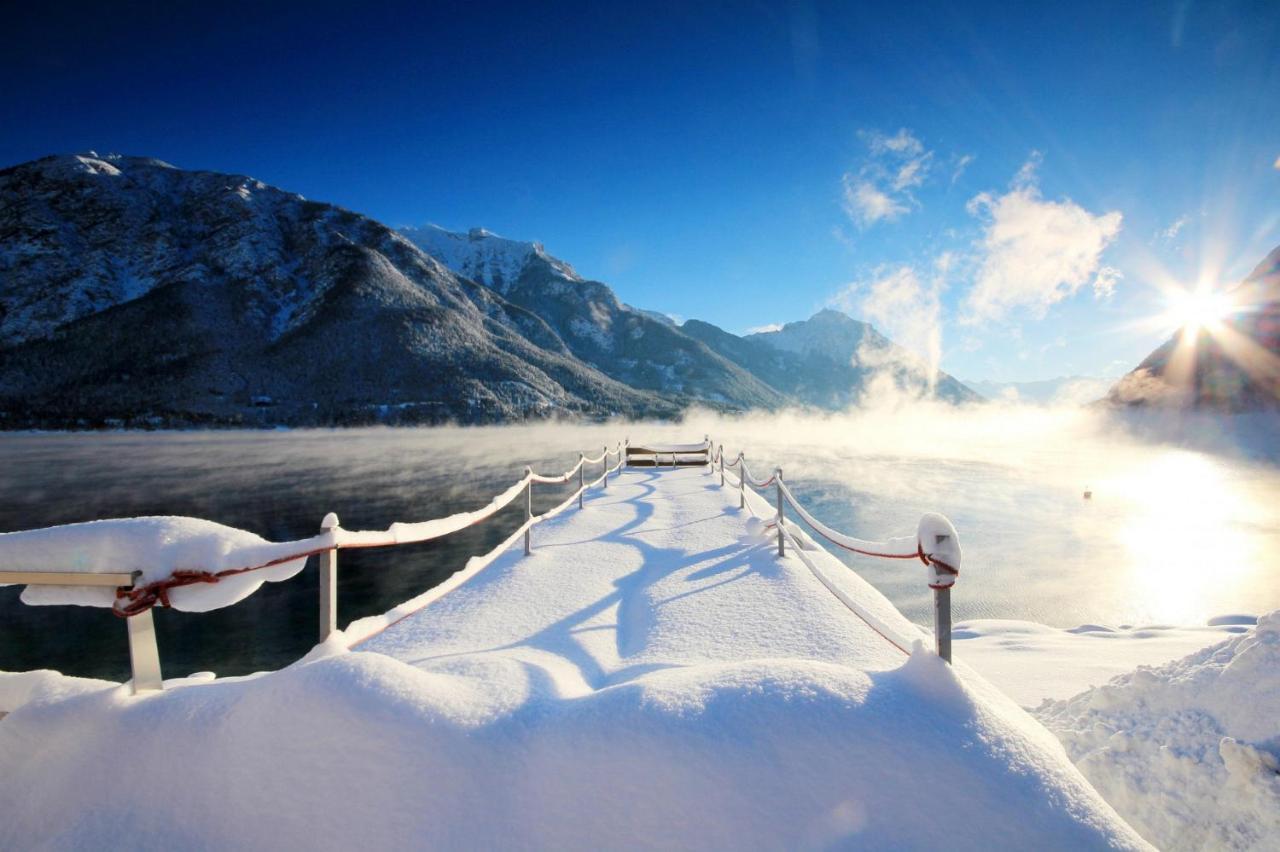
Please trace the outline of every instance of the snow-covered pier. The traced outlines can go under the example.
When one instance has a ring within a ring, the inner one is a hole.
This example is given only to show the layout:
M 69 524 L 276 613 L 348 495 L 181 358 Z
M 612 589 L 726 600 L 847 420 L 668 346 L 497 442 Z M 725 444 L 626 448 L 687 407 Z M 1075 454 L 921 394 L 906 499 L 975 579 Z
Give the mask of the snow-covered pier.
M 897 558 L 929 584 L 949 589 L 960 563 L 955 533 L 940 517 L 927 516 L 913 536 L 873 543 L 840 535 L 808 517 L 809 534 L 782 507 L 798 508 L 777 475 L 761 481 L 708 445 L 698 446 L 702 464 L 663 466 L 660 447 L 649 467 L 626 467 L 623 453 L 590 484 L 581 463 L 562 477 L 526 476 L 487 508 L 468 515 L 374 532 L 344 532 L 334 519 L 311 541 L 203 549 L 203 580 L 173 573 L 141 578 L 108 603 L 130 619 L 161 603 L 194 609 L 252 592 L 251 562 L 283 579 L 307 553 L 323 558 L 321 642 L 306 658 L 280 671 L 241 678 L 170 680 L 163 691 L 140 692 L 97 681 L 57 680 L 1 722 L 0 847 L 71 848 L 117 842 L 135 848 L 324 846 L 562 848 L 1142 848 L 1144 844 L 1083 779 L 1048 732 L 971 670 L 938 658 L 932 636 L 814 541 L 820 535 L 857 551 Z M 334 630 L 332 582 L 340 549 L 418 540 L 481 521 L 501 505 L 527 497 L 535 482 L 578 486 L 556 510 L 528 519 L 507 541 L 439 586 L 387 613 Z M 20 549 L 0 541 L 0 569 Z M 766 500 L 748 485 L 768 482 L 775 500 Z

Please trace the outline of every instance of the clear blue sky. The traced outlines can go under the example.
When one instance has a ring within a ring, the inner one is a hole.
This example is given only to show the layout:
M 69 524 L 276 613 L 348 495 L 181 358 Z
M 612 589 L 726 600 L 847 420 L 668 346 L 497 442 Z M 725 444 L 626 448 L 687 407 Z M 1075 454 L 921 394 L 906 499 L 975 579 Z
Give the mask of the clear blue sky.
M 1178 3 L 923 4 L 549 4 L 549 8 L 460 4 L 135 3 L 122 12 L 108 5 L 28 4 L 6 10 L 0 36 L 0 161 L 8 165 L 50 153 L 90 149 L 156 156 L 180 166 L 241 173 L 399 225 L 483 226 L 509 237 L 540 240 L 586 275 L 608 281 L 629 303 L 713 322 L 733 331 L 799 319 L 830 303 L 872 319 L 909 345 L 928 349 L 938 329 L 943 367 L 963 377 L 1020 380 L 1128 369 L 1163 337 L 1163 329 L 1131 325 L 1161 310 L 1155 279 L 1237 278 L 1280 241 L 1280 3 Z

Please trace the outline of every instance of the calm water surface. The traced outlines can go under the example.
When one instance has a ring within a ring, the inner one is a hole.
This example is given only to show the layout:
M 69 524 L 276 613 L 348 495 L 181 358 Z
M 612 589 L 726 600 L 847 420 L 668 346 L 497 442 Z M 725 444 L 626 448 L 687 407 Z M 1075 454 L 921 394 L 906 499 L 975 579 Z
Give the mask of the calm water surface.
M 313 535 L 326 511 L 336 511 L 348 529 L 384 528 L 396 520 L 420 520 L 478 507 L 520 475 L 525 462 L 555 473 L 628 432 L 663 439 L 714 434 L 758 459 L 759 473 L 781 464 L 799 497 L 825 522 L 867 538 L 910 533 L 921 511 L 941 510 L 955 521 L 966 549 L 965 571 L 953 597 L 958 617 L 1025 618 L 1066 627 L 1081 623 L 1195 623 L 1224 612 L 1256 613 L 1280 607 L 1280 474 L 1273 466 L 1102 435 L 1078 424 L 1035 434 L 1034 424 L 952 424 L 946 441 L 922 444 L 876 422 L 783 418 L 646 427 L 575 426 L 462 429 L 0 435 L 0 532 L 112 517 L 164 514 L 199 516 L 280 541 Z M 169 677 L 210 669 L 227 676 L 283 666 L 305 653 L 316 640 L 318 573 L 313 559 L 300 576 L 268 585 L 238 605 L 202 615 L 156 609 L 163 666 Z M 19 587 L 0 587 L 0 671 L 52 668 L 76 675 L 127 678 L 127 651 L 123 624 L 106 610 L 77 607 L 28 607 L 18 602 Z M 524 511 L 516 504 L 492 522 L 435 542 L 392 549 L 342 552 L 340 574 L 340 624 L 384 611 L 434 585 L 515 530 Z M 926 624 L 931 616 L 922 566 L 848 560 L 913 619 Z M 546 487 L 535 500 L 535 512 L 556 503 L 572 489 Z

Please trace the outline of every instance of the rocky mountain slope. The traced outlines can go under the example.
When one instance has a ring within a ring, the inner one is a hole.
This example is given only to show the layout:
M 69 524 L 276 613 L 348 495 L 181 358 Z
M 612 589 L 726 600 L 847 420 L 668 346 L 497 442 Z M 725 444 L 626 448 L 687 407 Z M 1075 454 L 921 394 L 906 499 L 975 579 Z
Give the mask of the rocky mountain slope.
M 91 154 L 49 157 L 0 171 L 0 427 L 225 424 L 229 425 L 488 422 L 535 417 L 673 416 L 694 403 L 728 411 L 805 404 L 837 409 L 856 401 L 873 372 L 866 353 L 879 353 L 878 366 L 906 386 L 915 381 L 900 351 L 869 326 L 827 311 L 772 335 L 736 336 L 696 320 L 679 326 L 663 315 L 626 306 L 605 283 L 585 279 L 535 243 L 507 240 L 479 229 L 461 235 L 432 227 L 398 232 L 362 215 L 277 189 L 245 176 L 181 170 L 155 159 Z M 939 376 L 937 394 L 958 401 L 975 397 L 948 376 Z
M 681 328 L 799 403 L 826 409 L 841 409 L 858 402 L 876 376 L 889 376 L 898 388 L 958 403 L 979 401 L 981 397 L 949 375 L 938 372 L 931 390 L 927 376 L 913 357 L 868 325 L 835 310 L 822 310 L 806 321 L 789 323 L 780 330 L 738 337 L 702 321 L 688 320 Z
M 506 299 L 537 314 L 553 328 L 572 354 L 614 379 L 632 387 L 743 408 L 781 406 L 790 402 L 786 395 L 683 332 L 663 316 L 624 305 L 606 284 L 580 278 L 569 264 L 547 254 L 541 244 L 504 239 L 480 228 L 461 235 L 432 226 L 401 229 L 407 238 L 458 273 L 493 288 Z
M 1182 328 L 1109 391 L 1107 401 L 1113 404 L 1207 409 L 1233 412 L 1280 408 L 1280 247 L 1275 248 L 1240 284 L 1227 293 L 1235 309 L 1219 322 L 1198 328 Z
M 357 214 L 282 191 L 242 176 L 180 170 L 153 159 L 86 156 L 55 156 L 0 171 L 0 403 L 10 426 L 127 423 L 317 423 L 486 421 L 549 415 L 675 414 L 679 403 L 614 381 L 575 358 L 544 321 L 497 293 L 458 276 L 385 226 Z
M 569 264 L 547 254 L 541 244 L 505 239 L 480 228 L 461 234 L 432 226 L 401 229 L 409 239 L 457 272 L 482 282 L 546 320 L 577 356 L 627 385 L 657 390 L 675 386 L 704 399 L 719 400 L 725 395 L 757 407 L 801 404 L 836 410 L 856 403 L 874 375 L 890 374 L 899 386 L 929 394 L 928 382 L 909 354 L 867 325 L 835 310 L 823 310 L 808 320 L 789 324 L 779 331 L 739 337 L 698 319 L 678 325 L 663 315 L 622 304 L 607 285 L 582 279 Z M 980 397 L 943 372 L 936 377 L 936 395 L 952 402 L 977 401 Z

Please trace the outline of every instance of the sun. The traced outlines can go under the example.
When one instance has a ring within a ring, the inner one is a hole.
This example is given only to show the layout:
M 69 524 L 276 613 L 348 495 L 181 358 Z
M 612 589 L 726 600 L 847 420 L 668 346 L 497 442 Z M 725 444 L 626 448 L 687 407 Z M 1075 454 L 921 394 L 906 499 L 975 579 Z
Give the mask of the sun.
M 1165 315 L 1170 325 L 1189 331 L 1195 331 L 1201 328 L 1212 328 L 1221 322 L 1235 307 L 1231 299 L 1224 293 L 1216 292 L 1205 287 L 1199 287 L 1194 290 L 1181 290 L 1169 293 L 1166 297 L 1168 304 Z

